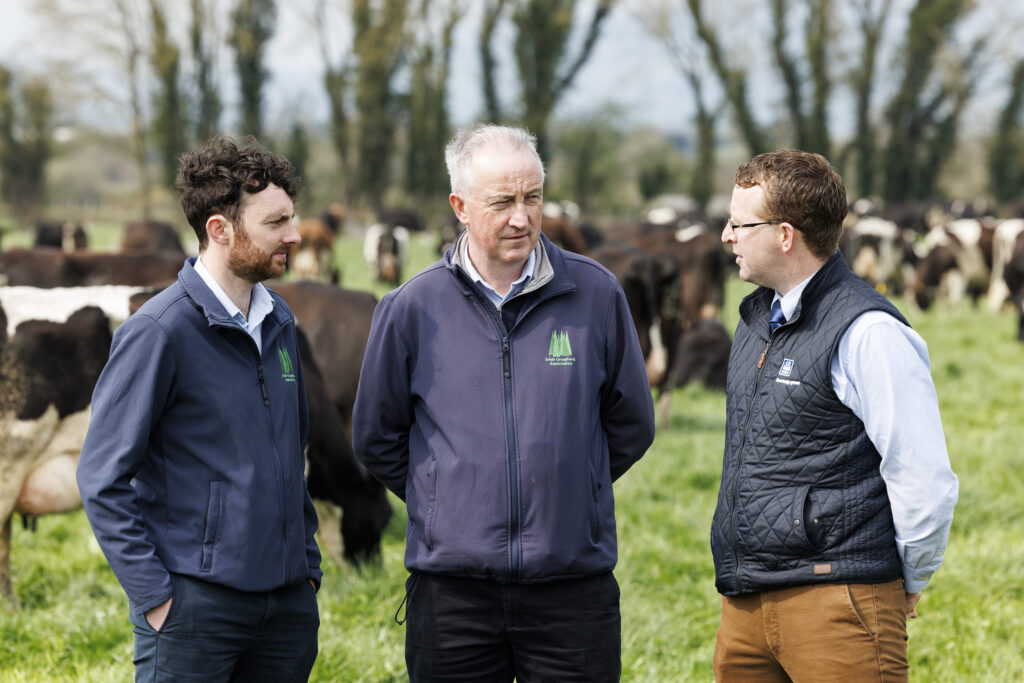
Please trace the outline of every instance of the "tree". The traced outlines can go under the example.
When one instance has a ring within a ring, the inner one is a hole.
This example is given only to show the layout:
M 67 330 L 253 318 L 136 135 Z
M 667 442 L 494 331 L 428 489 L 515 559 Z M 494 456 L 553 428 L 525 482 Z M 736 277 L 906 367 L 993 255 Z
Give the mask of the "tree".
M 575 55 L 566 54 L 579 0 L 511 0 L 511 20 L 516 30 L 513 46 L 520 84 L 520 102 L 518 115 L 524 125 L 537 136 L 541 158 L 547 158 L 548 146 L 546 128 L 555 106 L 571 85 L 582 67 L 589 58 L 600 34 L 601 27 L 613 6 L 615 0 L 598 0 L 585 30 L 583 43 Z M 509 4 L 503 0 L 492 0 L 486 7 L 480 42 L 481 47 L 484 88 L 489 117 L 496 122 L 504 119 L 494 88 L 494 71 L 497 65 L 490 51 L 491 38 L 498 16 Z
M 791 9 L 788 0 L 772 0 L 771 5 L 774 34 L 771 45 L 784 86 L 796 148 L 829 156 L 831 144 L 829 137 L 827 119 L 827 107 L 831 86 L 826 54 L 831 17 L 831 0 L 807 0 L 810 12 L 805 31 L 806 45 L 806 68 L 802 70 L 797 60 L 786 48 L 788 40 Z M 804 85 L 809 82 L 811 86 L 811 93 L 808 99 Z M 804 102 L 810 99 L 809 112 Z
M 156 90 L 153 101 L 152 133 L 158 152 L 163 181 L 166 187 L 173 189 L 178 170 L 180 156 L 186 149 L 186 126 L 185 103 L 179 86 L 180 70 L 180 50 L 169 37 L 165 14 L 158 0 L 150 0 L 153 37 L 151 43 L 150 60 L 156 76 Z
M 1021 125 L 1021 116 L 1024 109 L 1024 59 L 1018 59 L 1012 70 L 1010 81 L 1010 91 L 1005 104 L 1000 113 L 994 134 L 990 143 L 988 158 L 991 192 L 998 202 L 1007 202 L 1019 198 L 1024 190 L 1024 132 Z
M 647 31 L 657 39 L 665 49 L 675 67 L 689 88 L 694 108 L 694 126 L 696 130 L 696 153 L 687 190 L 703 212 L 714 193 L 714 177 L 717 164 L 716 153 L 716 121 L 724 106 L 724 100 L 715 106 L 708 101 L 706 77 L 707 67 L 692 38 L 677 26 L 681 18 L 668 6 L 662 5 L 658 7 L 648 6 L 639 16 Z M 641 172 L 641 191 L 645 199 L 665 191 L 662 182 L 672 177 L 667 165 L 659 161 Z
M 60 38 L 62 48 L 78 52 L 77 62 L 87 64 L 97 59 L 107 62 L 121 77 L 115 80 L 92 79 L 90 90 L 97 96 L 116 103 L 126 113 L 129 123 L 129 141 L 138 179 L 138 193 L 142 219 L 149 219 L 151 210 L 149 170 L 147 166 L 148 123 L 144 82 L 146 74 L 144 45 L 149 41 L 150 25 L 144 5 L 136 0 L 95 0 L 89 4 L 68 0 L 36 0 L 34 7 L 38 15 L 50 27 L 42 33 Z M 68 26 L 73 26 L 76 30 L 68 32 Z
M 410 82 L 405 183 L 408 191 L 415 196 L 425 198 L 447 195 L 448 182 L 445 168 L 444 147 L 451 133 L 447 101 L 452 45 L 454 29 L 466 9 L 462 2 L 448 1 L 443 11 L 431 0 L 421 0 L 415 23 L 420 28 L 420 39 L 414 47 Z M 441 16 L 441 26 L 434 26 L 433 16 Z
M 213 46 L 219 41 L 210 40 L 212 15 L 205 0 L 190 0 L 191 12 L 190 39 L 191 55 L 195 73 L 196 104 L 193 124 L 194 136 L 197 142 L 204 142 L 214 137 L 218 132 L 221 109 L 220 95 L 216 87 L 213 74 L 215 70 Z
M 52 96 L 46 80 L 38 77 L 30 79 L 16 89 L 12 73 L 0 66 L 0 196 L 9 203 L 18 221 L 30 223 L 38 219 L 41 214 L 46 192 L 45 169 L 52 152 L 51 132 L 53 111 Z
M 556 135 L 554 139 L 558 152 L 556 158 L 560 159 L 560 182 L 552 183 L 553 187 L 578 204 L 583 215 L 594 211 L 599 201 L 609 199 L 621 181 L 622 170 L 617 153 L 622 146 L 624 136 L 620 129 L 620 113 L 613 109 L 604 111 L 555 126 Z M 599 207 L 606 210 L 610 207 L 606 205 Z
M 885 24 L 891 10 L 892 0 L 881 0 L 876 9 L 874 0 L 857 0 L 853 5 L 862 39 L 860 62 L 849 75 L 856 103 L 856 131 L 850 147 L 855 163 L 854 184 L 860 196 L 870 196 L 875 192 L 876 160 L 876 131 L 872 119 L 872 100 L 875 88 L 878 49 Z
M 398 120 L 399 104 L 393 85 L 395 74 L 406 58 L 405 50 L 407 5 L 405 0 L 352 0 L 353 50 L 358 60 L 358 69 L 355 81 L 355 104 L 359 114 L 358 129 L 359 174 L 355 177 L 358 193 L 375 208 L 379 210 L 389 179 L 395 132 Z
M 744 140 L 752 157 L 767 150 L 767 136 L 755 120 L 747 98 L 747 76 L 742 70 L 735 68 L 727 62 L 725 52 L 715 30 L 707 21 L 704 15 L 702 0 L 686 0 L 699 40 L 705 45 L 711 66 L 719 81 L 732 110 L 739 133 Z
M 494 75 L 497 63 L 494 53 L 493 35 L 506 4 L 506 0 L 487 0 L 485 5 L 478 45 L 482 71 L 482 85 L 485 103 L 485 118 L 492 123 L 501 123 L 501 106 L 498 99 Z
M 308 181 L 306 174 L 308 169 L 308 164 L 310 149 L 310 142 L 305 128 L 300 123 L 295 122 L 292 126 L 290 135 L 287 140 L 285 157 L 291 162 L 296 175 L 302 179 L 305 185 Z
M 947 47 L 953 27 L 970 8 L 970 0 L 919 0 L 911 11 L 901 62 L 903 70 L 900 86 L 887 107 L 886 114 L 889 125 L 889 138 L 884 157 L 884 179 L 883 198 L 889 201 L 930 198 L 935 194 L 938 173 L 942 165 L 953 151 L 960 116 L 971 92 L 973 79 L 972 71 L 977 63 L 981 42 L 977 43 L 966 55 L 953 56 L 954 64 L 946 73 L 935 75 L 936 64 L 943 47 Z
M 262 135 L 262 99 L 263 85 L 267 77 L 267 71 L 263 64 L 266 44 L 272 36 L 275 23 L 275 0 L 240 0 L 232 15 L 232 29 L 228 41 L 234 51 L 241 96 L 241 135 L 254 135 L 258 140 Z

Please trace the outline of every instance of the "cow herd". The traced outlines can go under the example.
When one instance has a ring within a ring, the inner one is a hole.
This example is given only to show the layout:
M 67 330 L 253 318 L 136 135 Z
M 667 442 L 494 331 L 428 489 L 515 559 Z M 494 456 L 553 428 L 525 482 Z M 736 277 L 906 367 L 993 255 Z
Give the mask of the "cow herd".
M 186 255 L 177 231 L 170 224 L 149 221 L 126 224 L 120 252 L 89 251 L 84 227 L 70 222 L 38 226 L 34 248 L 0 251 L 0 537 L 0 601 L 14 602 L 9 560 L 12 517 L 16 511 L 30 528 L 38 516 L 80 506 L 74 473 L 88 421 L 92 389 L 109 353 L 112 330 L 154 293 L 174 281 Z M 721 320 L 726 281 L 736 267 L 719 234 L 726 217 L 696 217 L 668 206 L 654 207 L 641 222 L 597 228 L 580 223 L 571 203 L 551 204 L 544 216 L 543 231 L 561 247 L 589 255 L 610 270 L 622 284 L 645 356 L 651 387 L 667 401 L 672 389 L 693 382 L 723 389 L 731 339 Z M 267 284 L 284 298 L 296 316 L 311 424 L 307 454 L 309 491 L 319 504 L 339 507 L 342 548 L 327 551 L 355 563 L 376 559 L 391 510 L 384 488 L 364 471 L 351 450 L 351 411 L 376 299 L 371 293 L 340 289 L 336 255 L 345 210 L 334 204 L 321 215 L 301 222 L 302 245 L 291 254 L 289 279 Z M 943 297 L 952 302 L 987 294 L 989 307 L 996 311 L 1009 301 L 1021 312 L 1019 335 L 1024 342 L 1024 219 L 997 220 L 989 216 L 955 215 L 948 210 L 880 211 L 859 202 L 851 211 L 841 245 L 852 270 L 885 294 L 905 295 L 923 309 Z M 404 278 L 411 232 L 423 231 L 422 223 L 412 212 L 383 212 L 365 233 L 364 258 L 376 279 L 397 285 Z M 450 245 L 458 233 L 457 226 L 446 226 L 439 249 Z

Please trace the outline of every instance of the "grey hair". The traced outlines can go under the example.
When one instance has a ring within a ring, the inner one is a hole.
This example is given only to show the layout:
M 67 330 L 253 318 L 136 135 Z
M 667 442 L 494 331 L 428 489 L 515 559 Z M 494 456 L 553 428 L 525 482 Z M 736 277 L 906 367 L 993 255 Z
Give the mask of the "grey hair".
M 445 158 L 451 185 L 451 192 L 457 194 L 466 194 L 471 188 L 470 168 L 475 154 L 482 149 L 504 148 L 510 150 L 528 152 L 536 158 L 541 170 L 541 179 L 543 183 L 545 172 L 544 165 L 537 150 L 537 138 L 524 128 L 482 123 L 469 128 L 460 129 L 445 148 Z

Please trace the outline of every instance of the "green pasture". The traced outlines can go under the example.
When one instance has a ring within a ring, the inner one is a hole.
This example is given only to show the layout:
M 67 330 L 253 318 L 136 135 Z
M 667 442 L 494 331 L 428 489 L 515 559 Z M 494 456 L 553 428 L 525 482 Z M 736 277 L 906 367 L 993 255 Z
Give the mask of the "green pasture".
M 912 681 L 1024 681 L 1024 412 L 1024 345 L 1015 340 L 1016 320 L 1009 310 L 995 316 L 969 306 L 920 313 L 900 299 L 898 305 L 928 342 L 950 455 L 961 485 L 960 500 L 945 561 L 919 604 L 920 617 L 909 624 Z M 692 386 L 673 393 L 669 415 L 649 453 L 616 486 L 620 560 L 616 573 L 622 589 L 623 681 L 709 681 L 719 608 L 707 535 L 717 494 L 724 426 L 725 396 Z M 20 611 L 0 610 L 0 681 L 101 682 L 132 680 L 132 645 L 125 598 L 93 538 L 83 512 L 40 519 L 37 533 L 24 531 L 16 518 L 13 542 L 13 571 Z M 403 596 L 404 511 L 394 498 L 396 514 L 384 537 L 382 565 L 357 569 L 327 563 L 319 601 L 321 613 L 320 651 L 312 681 L 405 681 L 403 652 L 404 630 L 393 618 Z M 385 289 L 370 282 L 355 238 L 338 247 L 345 287 Z M 737 300 L 751 288 L 737 279 L 728 286 L 726 325 L 735 327 Z M 415 241 L 413 271 L 435 259 L 433 236 Z

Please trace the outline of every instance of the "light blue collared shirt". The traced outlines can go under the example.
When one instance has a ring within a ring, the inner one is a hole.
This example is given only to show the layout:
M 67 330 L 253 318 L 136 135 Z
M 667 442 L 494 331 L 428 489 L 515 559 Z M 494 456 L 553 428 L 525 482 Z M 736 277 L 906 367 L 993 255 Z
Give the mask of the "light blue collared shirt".
M 897 547 L 901 560 L 906 592 L 914 593 L 921 591 L 942 562 L 958 494 L 958 481 L 950 465 L 925 341 L 915 331 L 884 311 L 868 311 L 856 318 L 843 335 L 831 363 L 832 385 L 838 397 L 864 424 L 867 435 L 881 456 L 880 474 L 885 482 L 894 520 Z M 789 321 L 795 313 L 802 293 L 809 282 L 809 278 L 781 297 L 777 291 L 773 300 L 781 299 L 782 312 Z
M 536 264 L 536 250 L 532 250 L 519 278 L 513 282 L 507 294 L 503 297 L 483 279 L 472 263 L 467 253 L 463 264 L 467 273 L 473 281 L 481 284 L 486 295 L 496 308 L 500 309 L 503 303 L 517 294 L 523 289 L 533 276 Z
M 261 332 L 261 326 L 264 319 L 274 309 L 274 302 L 266 288 L 261 282 L 253 285 L 248 319 L 244 316 L 239 308 L 235 305 L 203 264 L 201 256 L 196 258 L 194 269 L 214 294 L 230 317 L 237 321 L 254 340 L 258 348 L 262 353 Z

